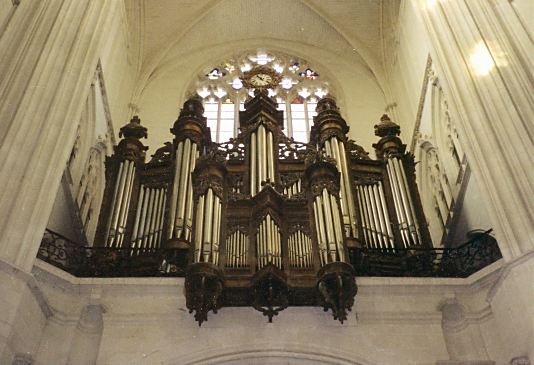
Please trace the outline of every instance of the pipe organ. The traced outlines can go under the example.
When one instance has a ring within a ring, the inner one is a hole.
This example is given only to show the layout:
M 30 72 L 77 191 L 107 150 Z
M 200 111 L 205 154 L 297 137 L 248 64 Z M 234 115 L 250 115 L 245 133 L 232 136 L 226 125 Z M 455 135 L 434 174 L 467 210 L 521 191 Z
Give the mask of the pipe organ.
M 266 88 L 256 87 L 255 96 L 245 102 L 245 110 L 239 113 L 240 134 L 235 138 L 223 143 L 212 143 L 200 98 L 186 101 L 172 130 L 175 139 L 157 150 L 149 162 L 145 162 L 145 146 L 139 141 L 147 134 L 137 117 L 121 129 L 121 140 L 114 153 L 106 162 L 106 189 L 95 245 L 126 248 L 129 255 L 142 255 L 144 251 L 173 250 L 174 256 L 166 258 L 165 265 L 186 274 L 186 304 L 200 324 L 207 319 L 207 312 L 225 306 L 251 305 L 271 318 L 288 305 L 319 305 L 332 310 L 336 319 L 343 321 L 351 307 L 357 290 L 350 258 L 350 251 L 359 247 L 379 248 L 391 252 L 401 248 L 431 246 L 415 183 L 413 157 L 405 152 L 405 146 L 399 138 L 400 128 L 385 115 L 374 128 L 379 140 L 374 146 L 378 159 L 371 159 L 362 147 L 346 137 L 349 129 L 333 98 L 327 97 L 319 101 L 308 144 L 300 143 L 286 137 L 283 131 L 283 113 L 268 95 Z

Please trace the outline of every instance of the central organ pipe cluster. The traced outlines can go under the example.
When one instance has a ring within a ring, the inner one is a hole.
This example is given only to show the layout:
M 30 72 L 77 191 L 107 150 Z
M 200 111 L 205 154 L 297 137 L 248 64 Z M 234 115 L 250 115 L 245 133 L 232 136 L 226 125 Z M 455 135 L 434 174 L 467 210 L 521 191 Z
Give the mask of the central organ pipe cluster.
M 250 149 L 251 153 L 250 158 L 250 190 L 252 196 L 256 195 L 262 188 L 262 183 L 268 180 L 272 182 L 275 181 L 275 173 L 273 145 L 273 135 L 271 131 L 265 128 L 264 123 L 260 123 L 256 131 L 253 131 L 250 135 Z
M 267 214 L 260 224 L 256 235 L 257 255 L 258 266 L 260 269 L 268 264 L 272 264 L 281 269 L 282 267 L 281 233 L 278 225 L 269 213 Z

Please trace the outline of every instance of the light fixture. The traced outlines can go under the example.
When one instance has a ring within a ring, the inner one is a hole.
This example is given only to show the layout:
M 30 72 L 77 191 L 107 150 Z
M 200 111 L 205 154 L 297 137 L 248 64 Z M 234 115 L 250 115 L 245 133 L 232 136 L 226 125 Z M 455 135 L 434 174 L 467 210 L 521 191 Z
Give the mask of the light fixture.
M 490 71 L 494 68 L 495 64 L 493 59 L 488 49 L 484 43 L 481 40 L 474 48 L 469 59 L 472 67 L 475 73 L 479 76 L 484 76 L 488 75 Z

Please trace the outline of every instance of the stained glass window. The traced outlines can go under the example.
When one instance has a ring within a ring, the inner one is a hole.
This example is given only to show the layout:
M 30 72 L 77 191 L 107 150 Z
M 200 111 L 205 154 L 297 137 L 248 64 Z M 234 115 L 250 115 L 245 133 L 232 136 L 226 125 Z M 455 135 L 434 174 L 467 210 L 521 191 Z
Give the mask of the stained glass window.
M 288 137 L 293 137 L 296 141 L 307 142 L 309 138 L 309 134 L 318 100 L 326 95 L 331 87 L 316 70 L 305 61 L 294 57 L 262 50 L 254 54 L 245 54 L 239 57 L 232 57 L 211 68 L 204 71 L 195 84 L 195 91 L 204 100 L 206 117 L 211 130 L 212 140 L 221 143 L 237 135 L 239 126 L 238 112 L 244 109 L 244 101 L 254 95 L 253 90 L 244 89 L 241 79 L 243 73 L 260 65 L 270 67 L 282 76 L 280 84 L 269 90 L 269 96 L 276 98 L 278 109 L 284 111 L 284 131 Z

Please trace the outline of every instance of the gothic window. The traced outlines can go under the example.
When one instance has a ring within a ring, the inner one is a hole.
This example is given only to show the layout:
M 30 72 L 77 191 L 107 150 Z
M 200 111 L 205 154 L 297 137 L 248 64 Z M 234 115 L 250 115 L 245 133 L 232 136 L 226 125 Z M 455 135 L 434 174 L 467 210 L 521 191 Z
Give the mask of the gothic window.
M 105 180 L 104 175 L 104 161 L 105 151 L 99 143 L 97 146 L 91 149 L 90 156 L 83 174 L 81 178 L 76 201 L 78 206 L 82 225 L 89 242 L 91 242 L 95 232 L 97 223 L 95 214 L 92 213 L 98 210 L 100 206 L 102 198 Z
M 461 147 L 457 131 L 451 119 L 448 108 L 448 104 L 439 81 L 435 80 L 432 85 L 432 132 L 436 146 L 440 152 L 444 169 L 444 172 L 451 182 L 455 184 L 459 183 L 461 179 L 464 168 L 465 161 L 463 149 Z
M 276 98 L 280 110 L 284 110 L 284 130 L 286 134 L 298 141 L 307 142 L 309 138 L 309 134 L 318 100 L 327 94 L 330 88 L 329 84 L 319 72 L 305 61 L 295 57 L 267 52 L 258 52 L 254 54 L 248 54 L 230 59 L 208 69 L 202 73 L 192 88 L 192 93 L 196 93 L 204 100 L 205 116 L 208 120 L 208 125 L 211 130 L 212 140 L 220 143 L 237 136 L 239 111 L 244 109 L 243 105 L 246 99 L 253 96 L 253 91 L 247 92 L 244 87 L 240 78 L 244 73 L 259 65 L 267 65 L 281 75 L 280 85 L 268 91 L 270 96 Z

